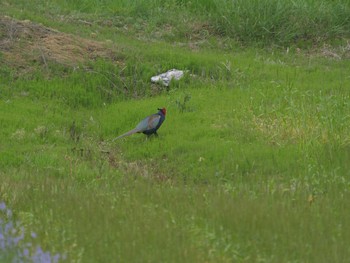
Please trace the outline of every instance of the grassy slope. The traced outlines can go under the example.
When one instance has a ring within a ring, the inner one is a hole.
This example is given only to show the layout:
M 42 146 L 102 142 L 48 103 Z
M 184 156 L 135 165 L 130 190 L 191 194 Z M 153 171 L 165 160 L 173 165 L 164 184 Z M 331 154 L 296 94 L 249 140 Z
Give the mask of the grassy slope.
M 348 60 L 336 60 L 294 53 L 271 52 L 250 49 L 227 52 L 210 48 L 210 42 L 196 52 L 168 44 L 137 40 L 114 33 L 110 28 L 98 25 L 100 39 L 108 38 L 116 43 L 127 67 L 122 76 L 130 92 L 121 98 L 117 90 L 111 98 L 97 87 L 114 88 L 101 74 L 87 74 L 83 71 L 68 71 L 64 77 L 47 78 L 39 72 L 32 77 L 12 78 L 2 71 L 1 117 L 0 160 L 1 197 L 11 206 L 25 227 L 38 233 L 38 242 L 49 251 L 67 252 L 70 261 L 95 262 L 233 262 L 288 262 L 345 262 L 349 256 L 349 199 L 350 119 Z M 168 118 L 159 132 L 161 138 L 147 140 L 140 134 L 112 144 L 110 139 L 134 126 L 138 120 L 151 113 L 159 106 L 168 107 Z M 171 67 L 188 68 L 196 77 L 189 77 L 172 86 L 169 91 L 157 91 L 154 97 L 148 81 L 151 75 Z M 58 28 L 88 36 L 96 27 L 61 24 L 56 20 L 50 21 L 43 15 L 18 12 L 17 5 L 11 5 L 8 12 L 15 16 L 35 18 L 52 26 L 58 23 Z M 120 73 L 119 68 L 106 61 L 99 61 L 90 65 L 95 71 L 102 72 L 110 78 Z M 94 19 L 94 15 L 79 13 L 82 19 Z M 185 97 L 191 95 L 191 99 L 183 104 Z M 50 10 L 50 5 L 42 10 Z

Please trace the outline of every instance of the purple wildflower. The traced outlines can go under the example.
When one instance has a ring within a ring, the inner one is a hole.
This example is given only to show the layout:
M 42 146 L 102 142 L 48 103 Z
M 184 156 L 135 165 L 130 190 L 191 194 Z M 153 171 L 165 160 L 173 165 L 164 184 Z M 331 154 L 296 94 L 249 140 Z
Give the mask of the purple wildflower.
M 4 231 L 5 235 L 6 235 L 13 231 L 14 228 L 13 223 L 11 220 L 10 222 L 8 222 L 5 226 Z
M 24 239 L 24 233 L 22 233 L 18 236 L 13 238 L 13 241 L 16 246 L 18 245 L 20 241 Z
M 55 254 L 52 259 L 54 263 L 58 263 L 60 258 L 60 254 Z
M 23 251 L 24 258 L 25 257 L 29 257 L 29 251 L 26 247 Z
M 51 263 L 51 256 L 49 252 L 44 252 L 41 247 L 38 246 L 33 256 L 32 257 L 33 262 L 47 263 Z
M 37 236 L 35 232 L 31 232 L 31 236 L 34 240 Z
M 0 211 L 4 211 L 6 208 L 6 204 L 3 202 L 1 202 L 0 205 Z
M 39 246 L 34 247 L 32 242 L 23 242 L 26 238 L 25 232 L 25 228 L 21 226 L 20 222 L 13 222 L 12 215 L 12 211 L 5 206 L 7 205 L 3 202 L 0 202 L 0 211 L 4 212 L 0 215 L 6 215 L 4 219 L 0 219 L 0 263 L 4 259 L 10 258 L 12 262 L 19 262 L 52 263 L 50 262 L 58 263 L 60 259 L 65 259 L 65 253 L 62 257 L 60 254 L 51 255 L 51 253 L 47 251 L 43 251 L 41 247 Z M 30 237 L 34 240 L 38 235 L 34 232 L 30 232 Z

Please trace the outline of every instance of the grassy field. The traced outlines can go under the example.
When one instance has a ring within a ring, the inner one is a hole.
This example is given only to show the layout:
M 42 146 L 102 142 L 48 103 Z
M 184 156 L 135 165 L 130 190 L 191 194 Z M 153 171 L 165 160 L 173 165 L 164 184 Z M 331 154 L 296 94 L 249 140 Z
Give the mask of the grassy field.
M 350 107 L 350 19 L 349 1 L 170 1 L 101 1 L 87 0 L 73 1 L 13 0 L 0 3 L 0 217 L 0 262 L 7 262 L 94 262 L 347 262 L 350 256 Z M 139 134 L 114 142 L 113 138 L 133 128 L 142 118 L 155 112 L 160 107 L 167 107 L 168 115 L 156 138 L 148 138 Z M 172 68 L 188 70 L 185 77 L 167 87 L 150 83 L 150 77 Z

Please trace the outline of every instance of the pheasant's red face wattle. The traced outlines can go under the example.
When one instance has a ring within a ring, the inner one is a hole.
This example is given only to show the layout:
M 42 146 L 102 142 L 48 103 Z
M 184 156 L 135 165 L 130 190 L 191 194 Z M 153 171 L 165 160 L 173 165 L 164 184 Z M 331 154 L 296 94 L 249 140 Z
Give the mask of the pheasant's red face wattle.
M 166 108 L 162 108 L 161 110 L 164 115 L 166 115 Z

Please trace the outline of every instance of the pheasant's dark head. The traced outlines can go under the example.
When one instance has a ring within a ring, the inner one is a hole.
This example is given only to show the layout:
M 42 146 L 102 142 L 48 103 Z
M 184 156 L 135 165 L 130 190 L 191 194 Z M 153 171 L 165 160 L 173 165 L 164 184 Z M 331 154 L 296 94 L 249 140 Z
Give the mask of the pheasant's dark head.
M 158 108 L 158 110 L 162 112 L 165 117 L 166 114 L 166 108 Z

